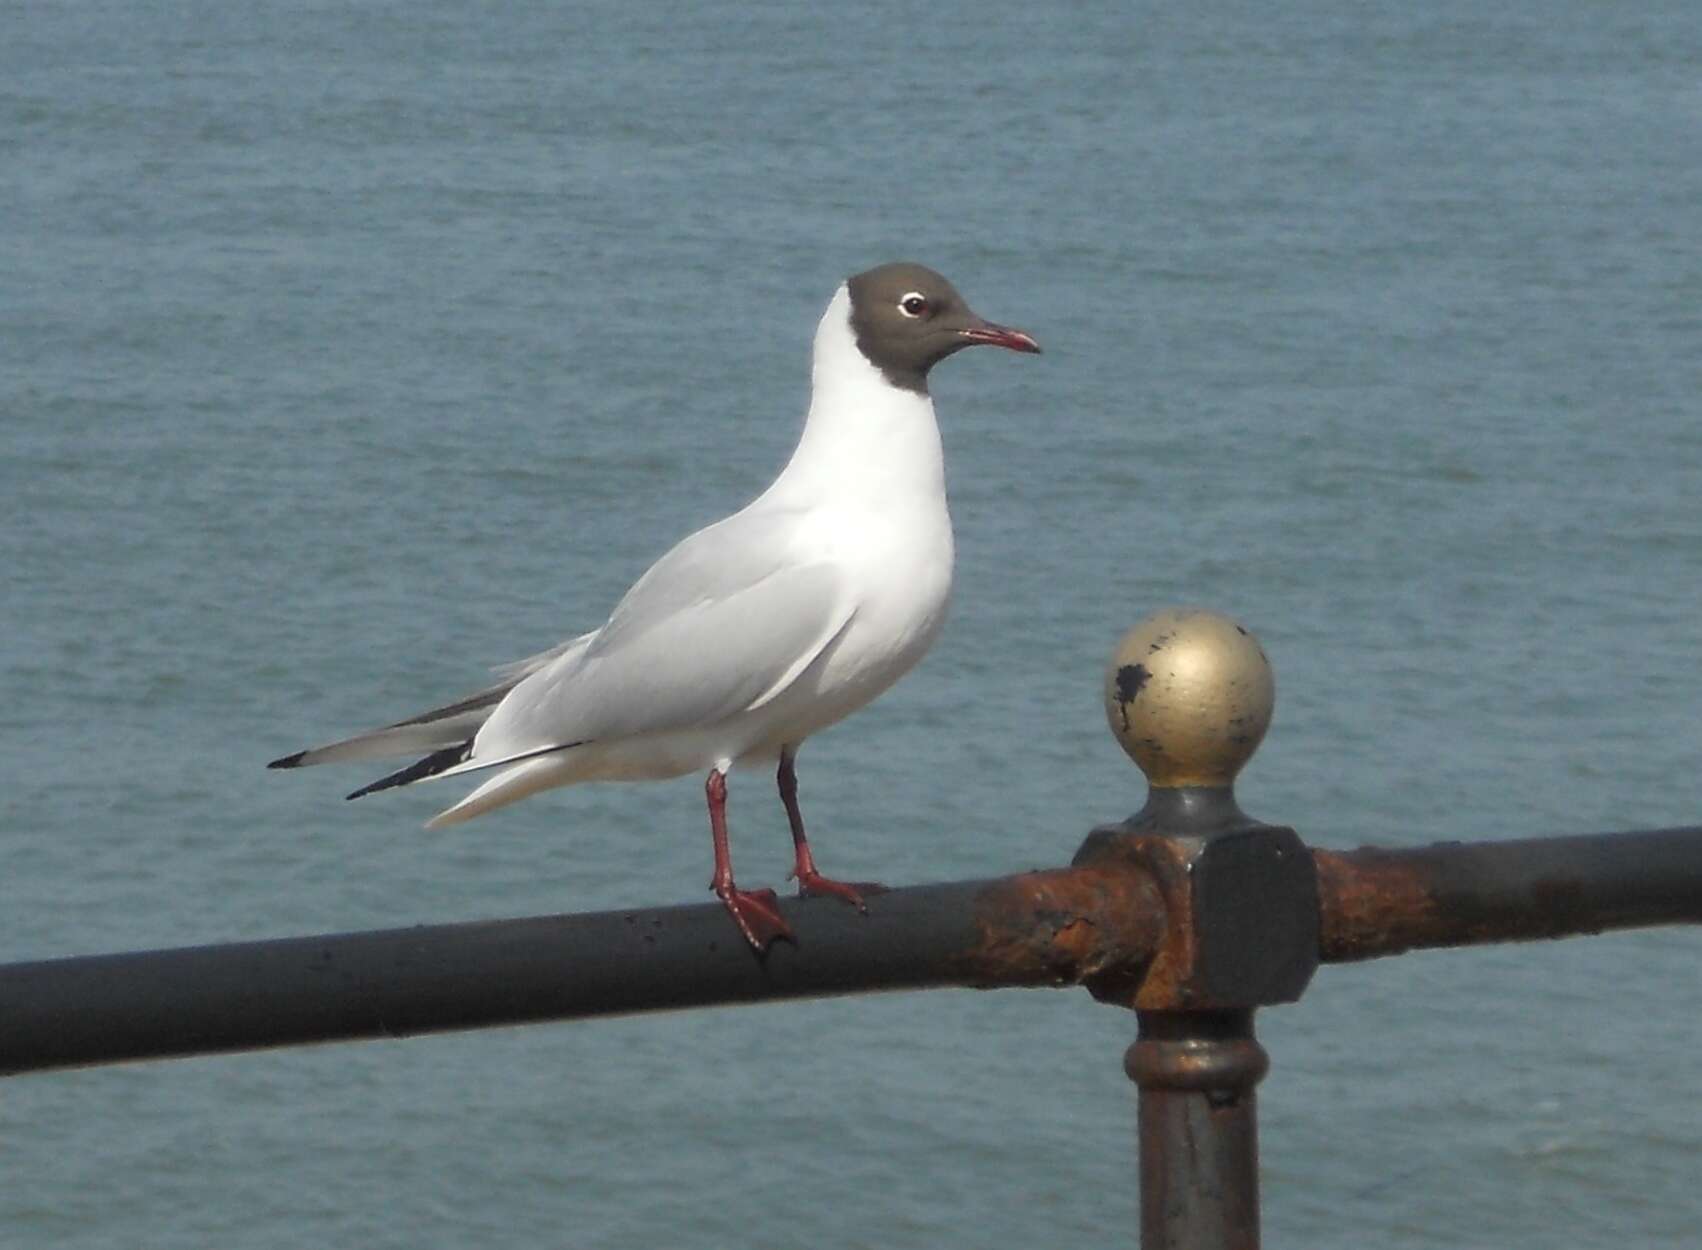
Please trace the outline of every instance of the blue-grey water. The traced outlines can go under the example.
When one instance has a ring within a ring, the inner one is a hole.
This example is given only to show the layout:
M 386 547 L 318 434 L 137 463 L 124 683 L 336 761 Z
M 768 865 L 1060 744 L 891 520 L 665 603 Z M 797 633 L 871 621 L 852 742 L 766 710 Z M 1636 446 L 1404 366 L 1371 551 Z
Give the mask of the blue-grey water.
M 1039 336 L 1045 357 L 968 353 L 936 374 L 960 553 L 953 617 L 928 661 L 876 705 L 811 743 L 800 769 L 827 871 L 906 884 L 1063 863 L 1091 825 L 1132 811 L 1143 787 L 1104 729 L 1097 683 L 1116 636 L 1153 607 L 1196 602 L 1235 614 L 1259 632 L 1279 674 L 1276 724 L 1241 786 L 1245 806 L 1331 847 L 1702 823 L 1702 12 L 1691 1 L 1167 6 L 487 4 L 151 5 L 93 1 L 0 8 L 0 960 L 703 899 L 710 855 L 698 781 L 560 791 L 441 833 L 419 824 L 461 791 L 448 783 L 342 804 L 370 769 L 266 773 L 266 759 L 470 689 L 495 665 L 592 626 L 652 556 L 765 486 L 797 432 L 814 320 L 842 276 L 887 258 L 913 257 L 948 272 L 980 311 Z M 727 1010 L 42 1075 L 0 1087 L 0 1244 L 23 1247 L 1099 1247 L 1134 1241 L 1133 1101 L 1119 1063 L 1134 1021 L 1077 993 L 962 991 Z M 1315 1247 L 1693 1245 L 1702 1216 L 1702 933 L 1669 930 L 1325 968 L 1300 1005 L 1260 1013 L 1274 1067 L 1261 1092 L 1267 1243 Z M 780 883 L 790 847 L 765 777 L 735 777 L 732 813 L 741 883 Z

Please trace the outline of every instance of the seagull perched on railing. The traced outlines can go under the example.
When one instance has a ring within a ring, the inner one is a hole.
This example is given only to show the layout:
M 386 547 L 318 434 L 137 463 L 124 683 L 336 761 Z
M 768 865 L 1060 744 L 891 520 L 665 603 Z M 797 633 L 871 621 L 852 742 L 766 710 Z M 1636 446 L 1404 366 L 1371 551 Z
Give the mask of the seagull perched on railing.
M 734 885 L 726 829 L 726 775 L 737 765 L 774 764 L 795 845 L 795 871 L 802 894 L 832 895 L 863 909 L 862 893 L 882 888 L 830 880 L 815 868 L 797 798 L 794 758 L 804 739 L 871 701 L 913 666 L 933 641 L 946 613 L 954 556 L 939 433 L 926 381 L 933 366 L 964 347 L 985 343 L 1031 354 L 1040 350 L 1031 336 L 975 316 L 947 279 L 920 265 L 896 262 L 856 275 L 837 289 L 814 335 L 811 402 L 798 445 L 777 480 L 746 508 L 683 539 L 634 584 L 601 627 L 501 670 L 498 685 L 390 726 L 272 761 L 279 769 L 427 752 L 423 758 L 350 794 L 349 799 L 422 780 L 491 772 L 476 789 L 428 822 L 430 827 L 457 823 L 551 787 L 593 780 L 665 779 L 704 770 L 715 861 L 712 888 L 756 951 L 792 935 L 772 890 L 741 891 Z

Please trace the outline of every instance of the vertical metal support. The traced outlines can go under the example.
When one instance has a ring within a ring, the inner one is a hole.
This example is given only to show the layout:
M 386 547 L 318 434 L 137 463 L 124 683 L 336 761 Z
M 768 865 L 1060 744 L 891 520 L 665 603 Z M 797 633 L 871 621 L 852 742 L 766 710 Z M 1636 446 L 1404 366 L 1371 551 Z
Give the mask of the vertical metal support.
M 1122 638 L 1106 671 L 1104 690 L 1108 725 L 1149 782 L 1146 806 L 1122 823 L 1093 831 L 1076 854 L 1078 865 L 1119 860 L 1149 872 L 1163 894 L 1167 936 L 1138 975 L 1117 969 L 1087 982 L 1096 998 L 1136 1009 L 1139 1035 L 1125 1056 L 1125 1071 L 1138 1085 L 1142 1250 L 1257 1250 L 1260 1240 L 1255 1086 L 1268 1070 L 1268 1056 L 1252 1034 L 1255 1007 L 1299 999 L 1319 963 L 1318 871 L 1295 831 L 1254 821 L 1237 806 L 1232 783 L 1269 726 L 1276 692 L 1269 662 L 1254 635 L 1233 620 L 1193 608 L 1155 612 Z
M 1252 1010 L 1192 1012 L 1138 1011 L 1139 1038 L 1126 1052 L 1124 1069 L 1139 1088 L 1139 1145 L 1142 1250 L 1258 1250 L 1260 1239 L 1255 1086 L 1268 1070 L 1268 1055 L 1252 1034 Z

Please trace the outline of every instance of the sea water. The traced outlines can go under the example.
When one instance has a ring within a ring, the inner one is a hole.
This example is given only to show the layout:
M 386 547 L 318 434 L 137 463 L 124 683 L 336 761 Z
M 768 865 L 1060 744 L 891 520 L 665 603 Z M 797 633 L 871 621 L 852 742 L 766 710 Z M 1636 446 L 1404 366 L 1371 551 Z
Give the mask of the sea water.
M 1117 635 L 1152 608 L 1190 602 L 1232 613 L 1260 635 L 1278 674 L 1276 723 L 1239 787 L 1244 807 L 1328 847 L 1702 824 L 1702 211 L 1702 12 L 1691 4 L 1157 6 L 441 4 L 147 6 L 94 1 L 9 7 L 0 42 L 0 960 L 708 899 L 709 843 L 698 781 L 555 792 L 457 829 L 419 827 L 462 791 L 448 783 L 342 804 L 373 768 L 268 774 L 265 760 L 477 688 L 492 666 L 594 626 L 650 558 L 763 488 L 798 432 L 814 321 L 844 275 L 898 257 L 942 269 L 982 314 L 1033 332 L 1046 355 L 964 354 L 935 374 L 960 555 L 953 615 L 929 659 L 879 703 L 810 743 L 799 765 L 819 858 L 829 874 L 905 885 L 1064 864 L 1090 827 L 1138 807 L 1143 783 L 1105 731 L 1098 681 Z M 1079 993 L 961 991 L 779 1005 L 39 1075 L 0 1088 L 0 1243 L 22 1247 L 1075 1247 L 1134 1242 L 1134 1099 L 1119 1064 L 1135 1022 Z M 1267 1244 L 1321 1247 L 1688 1245 L 1700 1218 L 1702 934 L 1677 929 L 1324 968 L 1301 1004 L 1260 1013 L 1273 1068 L 1260 1093 Z M 781 885 L 790 845 L 768 777 L 735 775 L 731 811 L 740 883 Z

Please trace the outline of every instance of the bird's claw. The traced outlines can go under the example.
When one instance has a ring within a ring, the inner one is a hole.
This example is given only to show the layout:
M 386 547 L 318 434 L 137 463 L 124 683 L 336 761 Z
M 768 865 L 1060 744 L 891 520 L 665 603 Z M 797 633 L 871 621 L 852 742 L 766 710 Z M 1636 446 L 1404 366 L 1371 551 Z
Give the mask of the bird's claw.
M 714 889 L 746 940 L 759 955 L 765 954 L 769 945 L 776 940 L 784 940 L 796 943 L 796 935 L 780 913 L 776 893 L 769 889 L 745 891 L 729 887 Z
M 801 897 L 830 897 L 837 898 L 855 907 L 860 913 L 867 914 L 867 908 L 862 895 L 884 893 L 888 888 L 881 884 L 872 882 L 847 883 L 827 878 L 816 872 L 801 873 L 792 873 L 799 880 L 799 893 Z

